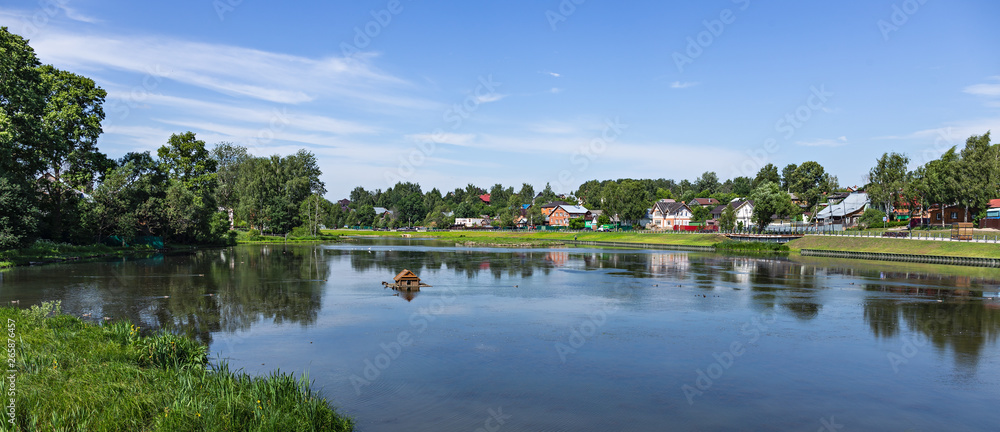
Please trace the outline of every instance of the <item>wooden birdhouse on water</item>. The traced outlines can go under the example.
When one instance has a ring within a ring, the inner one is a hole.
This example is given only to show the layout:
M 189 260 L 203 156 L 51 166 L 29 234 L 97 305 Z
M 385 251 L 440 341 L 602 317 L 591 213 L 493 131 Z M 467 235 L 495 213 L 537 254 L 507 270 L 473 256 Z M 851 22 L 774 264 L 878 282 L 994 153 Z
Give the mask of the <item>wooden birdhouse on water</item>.
M 394 277 L 394 281 L 398 288 L 407 289 L 415 289 L 419 290 L 421 285 L 420 278 L 408 269 L 405 269 Z
M 421 287 L 430 287 L 430 285 L 421 282 L 420 278 L 410 270 L 405 269 L 394 277 L 394 283 L 382 282 L 383 286 L 395 289 L 401 291 L 419 291 Z

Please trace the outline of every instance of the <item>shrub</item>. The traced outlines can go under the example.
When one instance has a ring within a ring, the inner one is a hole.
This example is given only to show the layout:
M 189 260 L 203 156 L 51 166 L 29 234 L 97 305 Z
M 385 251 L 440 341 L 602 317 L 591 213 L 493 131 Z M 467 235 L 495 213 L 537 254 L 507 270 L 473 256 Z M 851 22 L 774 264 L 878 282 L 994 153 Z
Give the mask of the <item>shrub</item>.
M 250 229 L 247 234 L 247 237 L 249 241 L 256 241 L 260 239 L 261 238 L 261 234 L 259 230 L 255 229 Z

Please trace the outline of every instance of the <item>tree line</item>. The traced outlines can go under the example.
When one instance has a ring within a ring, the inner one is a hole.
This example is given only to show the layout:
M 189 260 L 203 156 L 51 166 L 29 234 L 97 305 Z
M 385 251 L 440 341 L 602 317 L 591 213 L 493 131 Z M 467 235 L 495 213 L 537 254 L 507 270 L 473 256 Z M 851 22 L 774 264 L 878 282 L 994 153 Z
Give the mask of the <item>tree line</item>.
M 0 142 L 0 250 L 24 247 L 40 237 L 56 241 L 84 244 L 98 242 L 113 236 L 123 243 L 142 236 L 159 236 L 170 242 L 205 244 L 231 241 L 229 212 L 240 225 L 276 233 L 287 233 L 297 227 L 316 234 L 321 206 L 331 207 L 322 197 L 325 191 L 315 155 L 304 150 L 289 156 L 253 157 L 244 148 L 223 142 L 210 149 L 191 132 L 175 134 L 154 154 L 134 151 L 114 161 L 96 148 L 105 114 L 102 106 L 108 94 L 90 78 L 41 64 L 25 39 L 0 26 Z
M 976 221 L 985 217 L 991 199 L 1000 198 L 1000 145 L 991 145 L 990 131 L 982 135 L 974 135 L 968 138 L 963 148 L 952 146 L 939 157 L 909 170 L 910 158 L 904 154 L 893 152 L 883 154 L 869 172 L 867 189 L 872 204 L 884 213 L 892 215 L 896 209 L 905 210 L 908 215 L 919 215 L 932 206 L 947 207 L 956 206 L 965 209 L 965 222 Z

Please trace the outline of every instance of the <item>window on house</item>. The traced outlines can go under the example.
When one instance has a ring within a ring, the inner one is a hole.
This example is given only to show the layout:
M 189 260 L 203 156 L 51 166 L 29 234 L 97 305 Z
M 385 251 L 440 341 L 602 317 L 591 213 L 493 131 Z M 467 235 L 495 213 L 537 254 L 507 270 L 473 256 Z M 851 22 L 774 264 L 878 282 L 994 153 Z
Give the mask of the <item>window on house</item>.
M 953 219 L 957 219 L 957 212 L 951 212 L 950 218 Z
M 942 215 L 943 214 L 939 213 L 935 215 L 937 220 L 941 220 L 942 219 Z

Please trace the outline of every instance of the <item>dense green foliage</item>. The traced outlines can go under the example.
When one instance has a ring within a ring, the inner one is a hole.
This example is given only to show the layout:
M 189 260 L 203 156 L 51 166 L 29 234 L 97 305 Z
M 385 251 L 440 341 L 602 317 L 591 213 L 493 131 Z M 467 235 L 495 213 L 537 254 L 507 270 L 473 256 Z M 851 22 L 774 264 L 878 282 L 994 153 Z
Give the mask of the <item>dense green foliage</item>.
M 186 337 L 163 332 L 151 334 L 124 321 L 98 326 L 60 313 L 57 301 L 23 310 L 15 308 L 0 308 L 0 320 L 15 323 L 16 343 L 16 405 L 15 430 L 124 430 L 165 431 L 188 430 L 216 431 L 353 430 L 353 421 L 337 414 L 326 401 L 312 392 L 307 381 L 277 372 L 265 377 L 253 377 L 229 370 L 225 364 L 213 366 L 207 364 L 207 347 Z M 4 395 L 8 388 L 4 379 Z
M 291 156 L 251 157 L 245 149 L 223 142 L 211 150 L 191 132 L 175 134 L 152 156 L 149 152 L 130 153 L 114 162 L 97 149 L 106 92 L 91 79 L 41 64 L 26 40 L 0 27 L 0 215 L 0 250 L 25 248 L 39 238 L 76 244 L 91 244 L 110 241 L 125 243 L 139 236 L 158 236 L 171 243 L 220 244 L 230 241 L 230 214 L 235 215 L 235 222 L 272 233 L 285 234 L 302 225 L 313 234 L 334 215 L 334 205 L 321 197 L 325 192 L 315 156 L 303 150 Z
M 798 207 L 792 203 L 790 197 L 786 192 L 782 191 L 777 183 L 768 181 L 761 184 L 754 190 L 750 197 L 754 203 L 752 219 L 758 230 L 764 230 L 772 221 L 772 216 L 785 217 L 798 213 Z
M 923 210 L 934 205 L 945 206 L 961 206 L 967 210 L 966 215 L 976 211 L 968 221 L 973 221 L 983 216 L 990 199 L 1000 198 L 1000 145 L 991 145 L 990 132 L 969 137 L 961 150 L 956 146 L 951 147 L 938 158 L 907 172 L 904 164 L 910 160 L 905 156 L 893 153 L 883 155 L 869 174 L 870 180 L 869 189 L 875 192 L 873 199 L 884 211 L 899 208 L 908 209 L 911 215 L 918 214 Z

